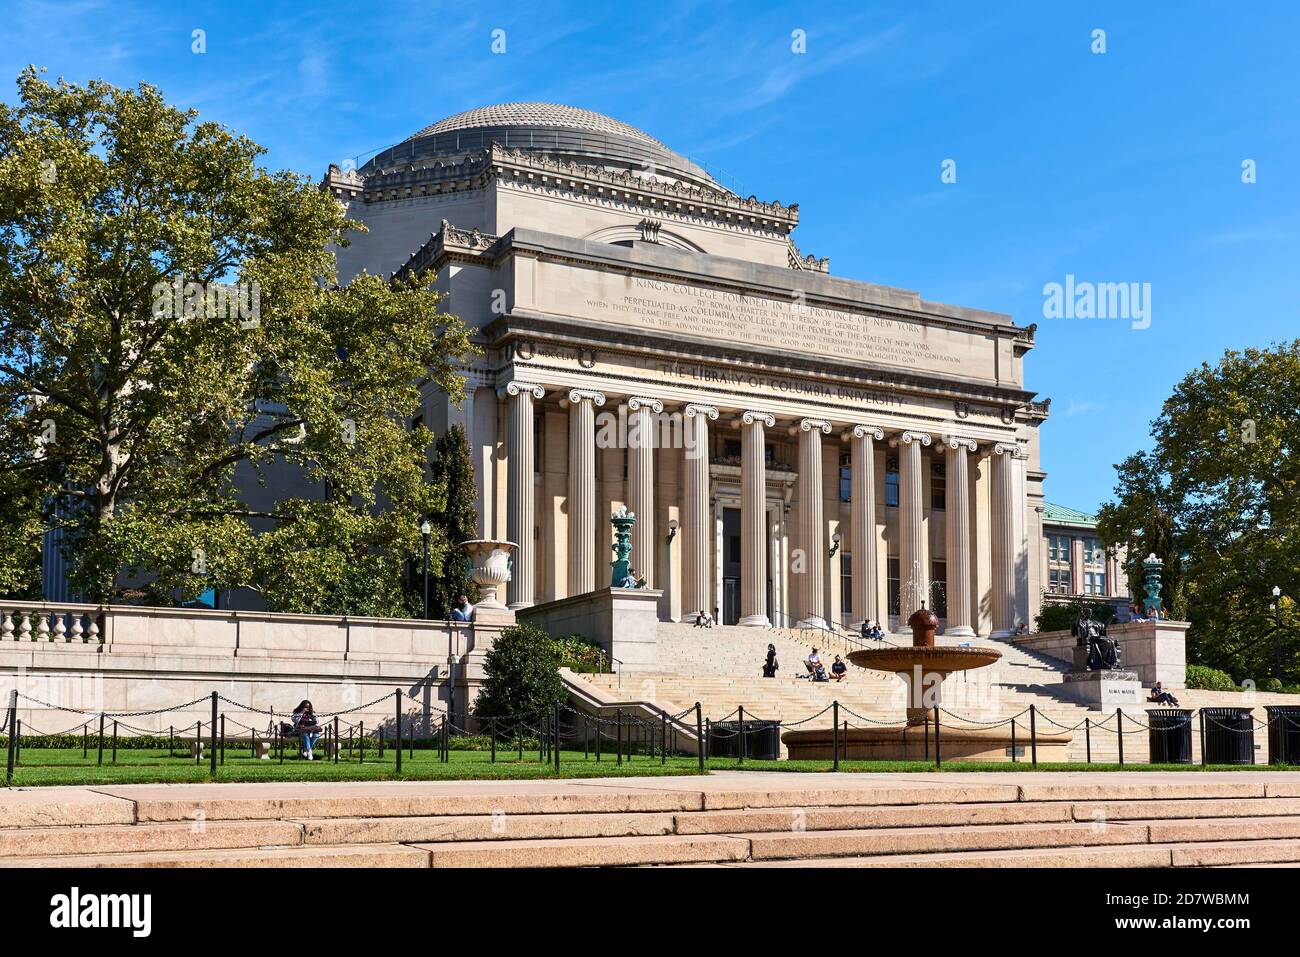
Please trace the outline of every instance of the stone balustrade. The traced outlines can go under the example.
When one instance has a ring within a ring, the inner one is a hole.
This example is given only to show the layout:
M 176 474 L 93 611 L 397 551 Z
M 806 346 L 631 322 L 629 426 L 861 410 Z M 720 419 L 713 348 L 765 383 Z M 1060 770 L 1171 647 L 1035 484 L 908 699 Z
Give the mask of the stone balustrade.
M 102 606 L 65 604 L 61 605 L 32 602 L 0 601 L 0 641 L 32 641 L 62 643 L 97 644 L 103 640 L 101 624 L 104 610 Z

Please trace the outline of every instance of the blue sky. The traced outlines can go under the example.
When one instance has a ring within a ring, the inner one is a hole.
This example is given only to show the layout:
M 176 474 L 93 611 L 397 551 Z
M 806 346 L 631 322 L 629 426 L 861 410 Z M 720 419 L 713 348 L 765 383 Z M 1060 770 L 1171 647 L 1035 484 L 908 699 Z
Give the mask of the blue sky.
M 429 2 L 368 4 L 48 2 L 10 1 L 0 42 L 0 96 L 13 99 L 12 78 L 29 62 L 79 83 L 95 76 L 123 85 L 153 82 L 176 104 L 193 107 L 268 147 L 268 165 L 320 176 L 330 163 L 367 155 L 444 116 L 487 103 L 521 100 L 562 102 L 603 112 L 635 125 L 717 171 L 742 194 L 801 204 L 796 240 L 804 252 L 829 257 L 836 275 L 916 289 L 927 299 L 1001 311 L 1040 328 L 1027 370 L 1027 386 L 1054 400 L 1042 447 L 1049 500 L 1089 510 L 1103 503 L 1114 485 L 1112 464 L 1149 443 L 1148 422 L 1186 371 L 1229 350 L 1297 336 L 1296 264 L 1300 261 L 1300 89 L 1294 56 L 1300 5 L 1281 3 L 758 3 L 454 4 Z M 1135 330 L 1129 320 L 1044 318 L 1043 286 L 1069 274 L 1081 281 L 1151 283 L 1151 327 Z M 941 183 L 941 163 L 956 160 L 957 182 Z M 1242 183 L 1242 161 L 1255 160 L 1258 182 Z M 194 29 L 205 30 L 207 53 L 191 53 Z M 506 53 L 492 53 L 492 31 L 505 30 Z M 1106 53 L 1091 52 L 1095 29 L 1105 30 Z M 791 52 L 794 30 L 806 34 L 806 53 Z

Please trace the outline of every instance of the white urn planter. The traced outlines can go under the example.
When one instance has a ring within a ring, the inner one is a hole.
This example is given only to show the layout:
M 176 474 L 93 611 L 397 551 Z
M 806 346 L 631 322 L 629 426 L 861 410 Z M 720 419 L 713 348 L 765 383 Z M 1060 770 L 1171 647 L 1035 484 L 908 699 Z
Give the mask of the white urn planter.
M 518 547 L 514 542 L 501 540 L 470 540 L 459 543 L 465 549 L 471 559 L 471 577 L 481 592 L 477 608 L 506 609 L 501 597 L 504 587 L 511 579 L 511 550 Z

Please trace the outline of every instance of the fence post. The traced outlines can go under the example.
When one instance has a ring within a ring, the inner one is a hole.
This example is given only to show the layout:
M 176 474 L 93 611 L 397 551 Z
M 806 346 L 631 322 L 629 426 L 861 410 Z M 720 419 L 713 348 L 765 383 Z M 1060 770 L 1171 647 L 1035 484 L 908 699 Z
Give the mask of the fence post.
M 1198 709 L 1199 723 L 1199 732 L 1201 755 L 1201 762 L 1202 766 L 1207 765 L 1205 719 L 1203 709 Z
M 590 759 L 590 721 L 589 716 L 584 713 L 583 716 L 584 740 L 584 761 Z
M 746 749 L 745 730 L 745 721 L 743 705 L 738 706 L 739 728 L 739 744 L 738 753 L 739 757 L 738 764 L 744 763 Z
M 104 743 L 105 715 L 101 712 L 100 716 L 97 753 L 97 766 L 102 766 Z
M 1031 762 L 1033 767 L 1037 767 L 1036 717 L 1036 705 L 1030 704 L 1031 746 Z
M 623 712 L 621 708 L 617 710 L 616 718 L 617 724 L 617 765 L 621 766 L 623 762 Z
M 358 748 L 358 755 L 359 763 L 364 764 L 364 721 L 360 721 L 358 724 L 358 734 L 357 738 Z
M 937 704 L 934 707 L 935 731 L 935 753 L 936 767 L 941 767 L 942 762 L 941 753 L 940 718 L 940 710 Z
M 705 771 L 705 741 L 703 735 L 703 729 L 702 708 L 700 702 L 695 703 L 697 738 L 697 745 L 698 765 L 701 772 Z
M 169 725 L 169 757 L 174 757 L 174 725 Z
M 115 764 L 118 744 L 118 722 L 115 718 L 112 728 L 112 735 L 111 756 L 110 763 Z
M 839 771 L 840 745 L 839 716 L 839 703 L 836 699 L 832 704 L 833 716 L 833 771 Z
M 211 722 L 210 745 L 211 750 L 210 759 L 210 774 L 216 776 L 218 758 L 217 754 L 218 724 L 218 693 L 214 691 L 211 695 Z
M 83 724 L 83 759 L 88 756 L 88 722 Z
M 447 715 L 445 712 L 441 718 L 439 739 L 440 751 L 440 760 L 444 763 L 449 763 L 448 731 L 447 726 Z
M 1122 710 L 1118 705 L 1116 709 L 1117 723 L 1118 751 L 1119 766 L 1123 767 L 1124 763 L 1124 743 L 1123 741 Z
M 554 765 L 557 775 L 560 771 L 560 749 L 561 745 L 560 728 L 560 706 L 558 702 L 554 704 Z
M 339 757 L 341 749 L 341 744 L 339 734 L 339 718 L 337 714 L 333 717 L 333 744 L 334 754 L 333 759 L 335 764 L 339 764 Z
M 1090 718 L 1085 717 L 1085 730 L 1086 752 L 1086 763 L 1091 764 L 1091 737 Z
M 401 717 L 401 693 L 400 689 L 395 689 L 395 773 L 400 773 L 402 768 L 402 740 Z
M 661 708 L 661 739 L 660 743 L 661 757 L 661 766 L 666 765 L 667 751 L 668 723 L 666 711 Z
M 595 718 L 596 728 L 595 751 L 595 761 L 600 764 L 602 757 L 603 733 L 603 720 L 601 716 L 599 707 L 597 707 Z
M 7 762 L 6 779 L 7 783 L 11 782 L 13 777 L 15 760 L 15 749 L 17 736 L 15 732 L 17 723 L 16 713 L 17 709 L 17 688 L 11 689 L 8 720 L 9 734 L 7 753 Z
M 195 761 L 196 767 L 201 763 L 202 753 L 202 722 L 200 720 L 196 722 L 195 737 L 196 735 Z
M 705 719 L 705 736 L 706 757 L 711 757 L 711 719 Z
M 1018 763 L 1017 752 L 1017 727 L 1014 715 L 1011 720 L 1011 749 L 1012 763 Z

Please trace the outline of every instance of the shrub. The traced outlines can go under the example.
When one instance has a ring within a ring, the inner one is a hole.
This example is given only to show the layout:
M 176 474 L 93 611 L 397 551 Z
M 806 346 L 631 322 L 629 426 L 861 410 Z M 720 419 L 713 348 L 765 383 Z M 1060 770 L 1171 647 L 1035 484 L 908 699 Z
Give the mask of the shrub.
M 1285 689 L 1280 678 L 1276 677 L 1270 677 L 1265 684 L 1265 690 L 1271 692 L 1281 692 Z
M 485 679 L 475 709 L 475 716 L 481 721 L 495 717 L 499 733 L 512 734 L 521 724 L 536 729 L 549 717 L 554 706 L 564 701 L 567 695 L 558 671 L 562 660 L 557 644 L 547 633 L 534 625 L 520 624 L 503 630 L 484 659 Z
M 1221 670 L 1198 664 L 1187 664 L 1186 688 L 1190 689 L 1224 691 L 1237 691 L 1241 690 L 1229 674 Z
M 580 673 L 598 673 L 606 669 L 608 660 L 602 648 L 597 643 L 576 634 L 554 639 L 561 666 Z

